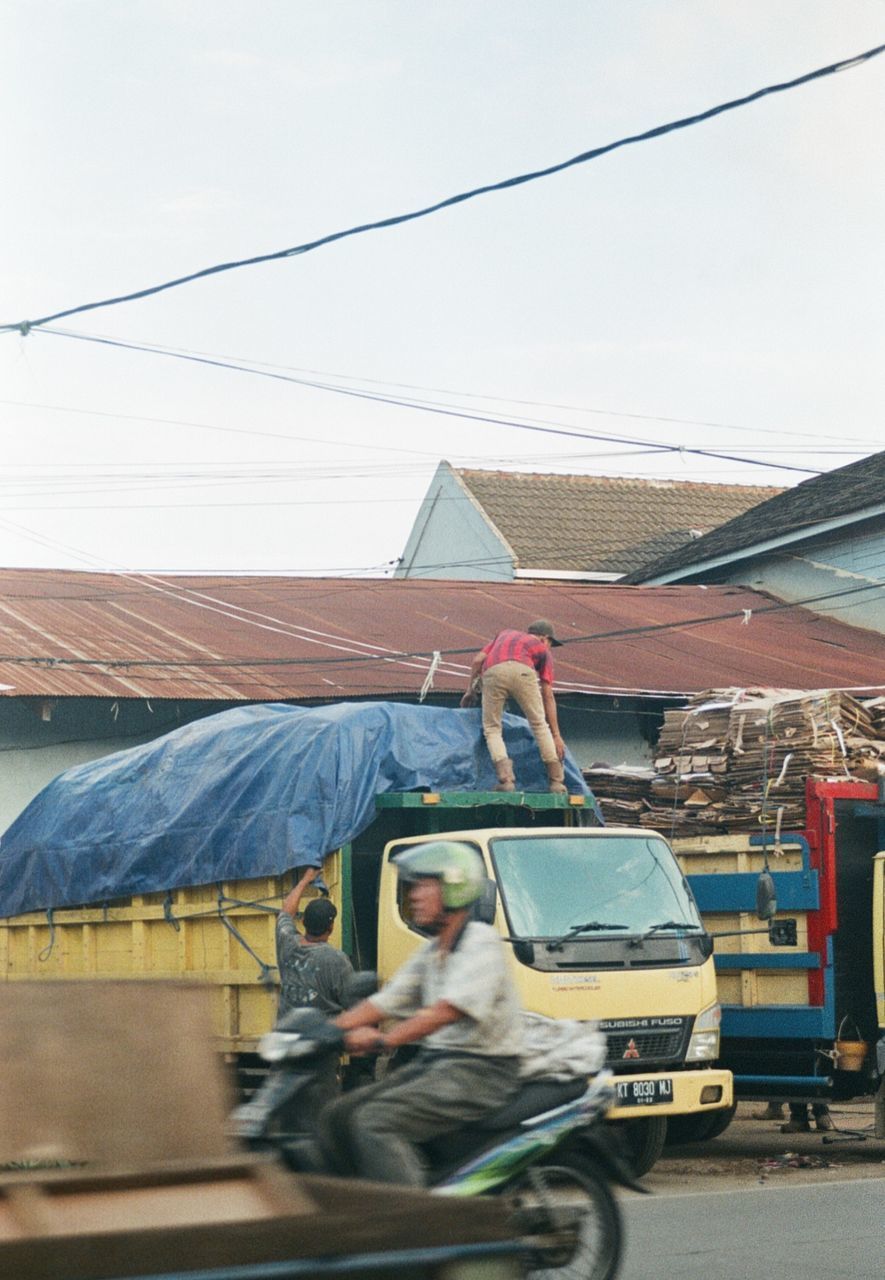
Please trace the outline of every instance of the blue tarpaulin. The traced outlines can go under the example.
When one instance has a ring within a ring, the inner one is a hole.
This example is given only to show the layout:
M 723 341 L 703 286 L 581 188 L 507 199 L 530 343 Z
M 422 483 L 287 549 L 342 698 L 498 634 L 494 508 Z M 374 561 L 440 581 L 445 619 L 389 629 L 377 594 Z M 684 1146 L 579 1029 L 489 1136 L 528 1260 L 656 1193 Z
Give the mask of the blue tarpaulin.
M 496 780 L 482 735 L 480 711 L 379 702 L 302 708 L 283 704 L 247 705 L 196 721 L 151 742 L 67 770 L 41 791 L 0 840 L 0 917 L 183 887 L 279 874 L 297 865 L 319 864 L 326 853 L 357 837 L 374 819 L 376 794 L 394 791 L 489 791 Z M 548 779 L 526 720 L 507 714 L 504 731 L 521 790 L 546 792 Z M 576 764 L 566 758 L 566 781 L 570 792 L 590 795 Z

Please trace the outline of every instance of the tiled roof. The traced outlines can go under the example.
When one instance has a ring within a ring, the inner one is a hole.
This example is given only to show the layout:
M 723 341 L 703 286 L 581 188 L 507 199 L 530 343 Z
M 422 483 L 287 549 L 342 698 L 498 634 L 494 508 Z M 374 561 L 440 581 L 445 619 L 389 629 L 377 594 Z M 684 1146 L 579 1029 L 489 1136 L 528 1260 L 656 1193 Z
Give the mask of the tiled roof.
M 626 574 L 781 492 L 778 488 L 768 487 L 589 476 L 455 469 L 456 474 L 515 552 L 518 569 L 573 571 Z
M 497 630 L 547 616 L 567 645 L 555 651 L 557 686 L 563 693 L 630 692 L 692 693 L 709 687 L 761 685 L 795 688 L 885 686 L 885 655 L 880 636 L 737 587 L 662 586 L 454 582 L 442 580 L 380 580 L 225 577 L 142 577 L 80 572 L 0 569 L 0 683 L 2 696 L 48 698 L 79 697 L 272 701 L 418 696 L 436 649 L 444 656 L 432 679 L 434 692 L 463 693 L 471 657 Z
M 713 530 L 704 537 L 677 549 L 654 562 L 649 562 L 631 575 L 631 581 L 646 581 L 664 574 L 748 549 L 804 530 L 810 538 L 820 524 L 855 515 L 869 508 L 885 505 L 885 451 L 809 479 L 768 499 L 760 505 Z

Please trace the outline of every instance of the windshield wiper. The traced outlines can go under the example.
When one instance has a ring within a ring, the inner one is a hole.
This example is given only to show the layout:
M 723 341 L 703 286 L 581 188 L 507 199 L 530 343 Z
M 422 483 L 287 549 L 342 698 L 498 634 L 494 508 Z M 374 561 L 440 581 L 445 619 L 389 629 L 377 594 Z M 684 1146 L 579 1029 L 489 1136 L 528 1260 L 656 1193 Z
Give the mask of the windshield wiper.
M 703 928 L 695 924 L 681 921 L 667 920 L 652 925 L 642 933 L 630 939 L 629 946 L 638 947 L 648 938 L 658 931 L 669 930 L 682 930 L 698 932 L 703 932 Z
M 547 943 L 546 950 L 550 952 L 562 949 L 564 943 L 584 933 L 601 932 L 627 929 L 628 925 L 623 924 L 592 921 L 572 926 L 564 935 Z

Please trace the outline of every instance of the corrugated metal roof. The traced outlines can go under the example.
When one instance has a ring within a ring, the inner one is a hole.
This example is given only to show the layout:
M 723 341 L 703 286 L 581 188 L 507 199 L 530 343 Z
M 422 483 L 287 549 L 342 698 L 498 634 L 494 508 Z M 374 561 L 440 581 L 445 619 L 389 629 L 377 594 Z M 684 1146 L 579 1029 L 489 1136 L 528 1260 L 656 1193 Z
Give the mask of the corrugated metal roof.
M 751 511 L 737 515 L 697 540 L 666 552 L 653 563 L 649 558 L 631 574 L 631 580 L 642 581 L 675 571 L 685 570 L 680 576 L 688 576 L 696 565 L 724 556 L 737 557 L 741 551 L 752 554 L 753 547 L 799 532 L 812 539 L 823 522 L 854 519 L 867 509 L 880 509 L 885 497 L 885 451 L 805 480 L 793 488 L 772 496 Z
M 885 651 L 879 636 L 791 606 L 767 613 L 771 598 L 739 587 L 597 585 L 230 577 L 155 577 L 15 569 L 0 571 L 0 682 L 7 696 L 238 700 L 297 700 L 416 695 L 431 665 L 429 656 L 437 649 L 444 655 L 432 687 L 438 692 L 462 692 L 471 655 L 501 627 L 524 626 L 538 616 L 549 617 L 568 644 L 555 652 L 557 687 L 573 692 L 628 691 L 687 693 L 715 686 L 760 684 L 796 688 L 885 686 Z M 608 634 L 663 624 L 670 629 L 614 637 Z
M 455 469 L 455 473 L 516 554 L 517 568 L 626 574 L 688 543 L 784 491 L 775 487 L 703 483 L 671 480 Z

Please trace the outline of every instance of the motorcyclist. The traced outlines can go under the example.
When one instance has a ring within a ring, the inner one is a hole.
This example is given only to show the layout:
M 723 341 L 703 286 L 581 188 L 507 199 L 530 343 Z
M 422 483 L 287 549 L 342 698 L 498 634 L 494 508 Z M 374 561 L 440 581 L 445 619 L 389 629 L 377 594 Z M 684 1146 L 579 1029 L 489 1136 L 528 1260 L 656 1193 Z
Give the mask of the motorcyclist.
M 483 895 L 486 870 L 477 849 L 465 843 L 441 840 L 407 851 L 395 859 L 400 881 L 406 885 L 411 921 L 420 932 L 431 935 L 381 991 L 334 1019 L 345 1032 L 345 1049 L 354 1054 L 383 1052 L 421 1041 L 416 1058 L 376 1083 L 344 1095 L 325 1106 L 318 1120 L 319 1141 L 328 1167 L 341 1174 L 415 1186 L 425 1184 L 425 1168 L 417 1144 L 457 1129 L 499 1109 L 518 1091 L 522 1017 L 516 991 L 508 972 L 503 944 L 493 927 L 471 919 L 471 906 Z M 400 1019 L 383 1034 L 378 1024 L 390 1018 Z

